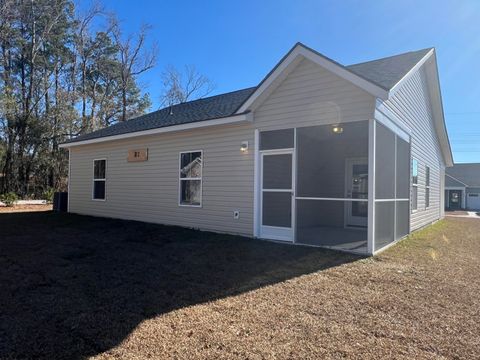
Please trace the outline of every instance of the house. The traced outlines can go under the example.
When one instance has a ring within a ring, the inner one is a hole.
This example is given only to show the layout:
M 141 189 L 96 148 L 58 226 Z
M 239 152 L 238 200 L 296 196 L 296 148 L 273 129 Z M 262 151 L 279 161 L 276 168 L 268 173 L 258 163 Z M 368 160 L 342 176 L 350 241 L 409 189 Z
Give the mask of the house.
M 343 66 L 298 42 L 257 86 L 173 106 L 75 138 L 61 145 L 69 150 L 69 212 L 175 225 L 306 245 L 319 246 L 365 254 L 374 254 L 410 233 L 443 217 L 445 167 L 452 165 L 452 157 L 444 121 L 435 50 L 431 48 L 348 66 Z
M 480 210 L 480 163 L 465 163 L 461 164 L 456 164 L 446 170 L 445 183 L 445 208 L 451 210 L 467 209 L 470 210 Z

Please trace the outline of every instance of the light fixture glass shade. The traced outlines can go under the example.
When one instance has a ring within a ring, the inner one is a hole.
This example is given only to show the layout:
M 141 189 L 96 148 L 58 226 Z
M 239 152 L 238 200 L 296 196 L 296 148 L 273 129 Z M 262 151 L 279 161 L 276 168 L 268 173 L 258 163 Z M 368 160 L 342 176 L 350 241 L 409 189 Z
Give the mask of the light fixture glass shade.
M 243 153 L 244 152 L 248 151 L 248 141 L 245 141 L 241 143 L 240 149 Z
M 332 127 L 332 129 L 333 133 L 338 134 L 344 133 L 343 132 L 343 127 L 339 126 L 340 125 L 336 125 Z

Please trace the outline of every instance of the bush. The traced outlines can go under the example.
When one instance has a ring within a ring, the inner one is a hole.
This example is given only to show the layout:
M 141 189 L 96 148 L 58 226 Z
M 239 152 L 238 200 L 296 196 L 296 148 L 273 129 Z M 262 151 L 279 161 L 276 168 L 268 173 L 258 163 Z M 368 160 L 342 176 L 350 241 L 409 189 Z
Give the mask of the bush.
M 8 207 L 12 207 L 14 204 L 18 199 L 18 198 L 17 194 L 13 192 L 8 192 L 10 193 L 6 193 L 0 196 L 0 200 Z
M 55 190 L 52 188 L 48 188 L 50 189 L 45 190 L 42 195 L 43 199 L 47 201 L 49 204 L 53 203 L 53 201 Z

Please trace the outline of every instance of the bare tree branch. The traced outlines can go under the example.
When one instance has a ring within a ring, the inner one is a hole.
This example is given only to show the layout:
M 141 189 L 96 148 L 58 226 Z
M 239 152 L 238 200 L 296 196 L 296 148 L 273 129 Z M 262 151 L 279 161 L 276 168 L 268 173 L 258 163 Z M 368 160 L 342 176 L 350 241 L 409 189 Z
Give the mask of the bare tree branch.
M 169 64 L 161 76 L 164 90 L 161 96 L 161 102 L 162 106 L 170 106 L 192 100 L 202 98 L 210 94 L 215 88 L 214 83 L 206 76 L 198 72 L 195 66 L 191 65 L 186 65 L 183 74 L 173 66 Z
M 132 81 L 139 75 L 149 70 L 155 66 L 157 55 L 157 48 L 155 43 L 151 49 L 145 49 L 145 45 L 147 34 L 150 29 L 149 25 L 143 25 L 137 34 L 131 34 L 124 38 L 117 19 L 112 17 L 111 24 L 113 37 L 118 48 L 121 67 L 120 71 L 121 79 L 122 105 L 122 110 L 121 121 L 127 120 L 127 93 Z

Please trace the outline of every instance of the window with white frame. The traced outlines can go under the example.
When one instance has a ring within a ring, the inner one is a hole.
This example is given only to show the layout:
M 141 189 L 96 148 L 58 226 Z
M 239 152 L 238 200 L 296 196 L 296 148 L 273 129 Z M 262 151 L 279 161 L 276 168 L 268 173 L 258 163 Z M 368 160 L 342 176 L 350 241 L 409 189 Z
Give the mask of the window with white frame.
M 97 160 L 94 160 L 93 183 L 93 200 L 105 200 L 106 194 L 106 159 L 101 159 Z
M 191 152 L 181 152 L 180 155 L 179 174 L 180 188 L 180 195 L 179 204 L 183 206 L 201 206 L 202 196 L 202 169 L 203 165 L 202 161 L 203 155 L 202 151 L 193 151 Z
M 425 171 L 426 176 L 425 179 L 425 207 L 427 210 L 430 206 L 430 167 L 426 166 Z
M 416 211 L 418 208 L 418 162 L 416 159 L 412 159 L 412 191 L 411 198 L 412 196 L 411 203 L 411 207 L 412 211 Z

